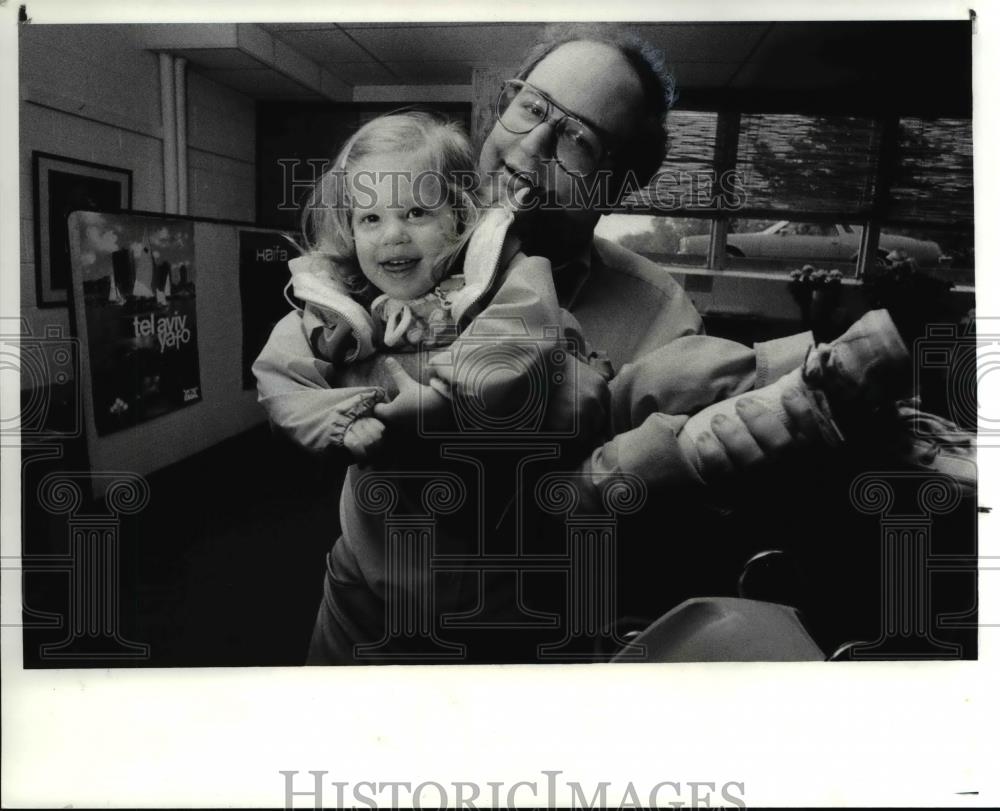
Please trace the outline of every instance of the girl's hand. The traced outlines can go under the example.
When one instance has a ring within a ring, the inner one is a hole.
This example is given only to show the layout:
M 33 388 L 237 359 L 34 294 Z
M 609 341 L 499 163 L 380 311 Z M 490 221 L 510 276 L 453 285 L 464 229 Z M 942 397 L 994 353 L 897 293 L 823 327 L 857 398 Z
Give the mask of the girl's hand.
M 356 461 L 362 462 L 367 461 L 378 452 L 382 445 L 385 426 L 381 421 L 373 417 L 363 417 L 354 421 L 347 429 L 344 435 L 344 446 L 352 455 Z
M 388 403 L 379 403 L 374 406 L 374 415 L 392 430 L 413 434 L 419 433 L 421 426 L 436 426 L 443 423 L 451 413 L 449 400 L 432 387 L 420 384 L 392 357 L 385 357 L 384 363 L 398 390 L 396 397 Z

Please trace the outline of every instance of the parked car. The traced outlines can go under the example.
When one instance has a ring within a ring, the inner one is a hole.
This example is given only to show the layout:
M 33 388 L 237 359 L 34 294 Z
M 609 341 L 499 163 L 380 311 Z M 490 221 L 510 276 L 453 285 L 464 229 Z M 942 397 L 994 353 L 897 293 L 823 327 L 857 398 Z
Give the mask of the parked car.
M 727 235 L 727 254 L 736 257 L 761 258 L 765 259 L 852 262 L 856 261 L 861 241 L 862 231 L 860 226 L 837 224 L 779 221 L 760 232 L 744 233 L 731 233 Z M 947 260 L 936 242 L 897 235 L 881 233 L 878 251 L 883 260 L 893 251 L 903 252 L 922 267 L 937 266 Z M 683 237 L 679 244 L 679 253 L 704 255 L 708 252 L 709 235 Z

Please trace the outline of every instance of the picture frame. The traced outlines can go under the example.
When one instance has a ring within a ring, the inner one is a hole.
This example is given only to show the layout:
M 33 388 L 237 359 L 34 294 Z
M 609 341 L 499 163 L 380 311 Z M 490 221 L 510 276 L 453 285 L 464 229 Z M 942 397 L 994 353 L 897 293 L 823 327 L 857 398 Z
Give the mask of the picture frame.
M 57 155 L 40 151 L 32 151 L 32 164 L 34 211 L 34 235 L 37 307 L 44 308 L 66 306 L 71 282 L 69 239 L 66 220 L 73 210 L 105 211 L 113 212 L 132 208 L 132 170 Z

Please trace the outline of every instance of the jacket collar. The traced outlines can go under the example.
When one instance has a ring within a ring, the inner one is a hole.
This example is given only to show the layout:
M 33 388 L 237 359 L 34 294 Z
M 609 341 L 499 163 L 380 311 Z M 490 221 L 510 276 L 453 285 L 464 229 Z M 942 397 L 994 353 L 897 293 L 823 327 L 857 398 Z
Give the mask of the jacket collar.
M 591 238 L 576 255 L 558 265 L 553 267 L 553 278 L 559 303 L 566 308 L 571 310 L 581 290 L 585 284 L 591 272 L 596 249 Z

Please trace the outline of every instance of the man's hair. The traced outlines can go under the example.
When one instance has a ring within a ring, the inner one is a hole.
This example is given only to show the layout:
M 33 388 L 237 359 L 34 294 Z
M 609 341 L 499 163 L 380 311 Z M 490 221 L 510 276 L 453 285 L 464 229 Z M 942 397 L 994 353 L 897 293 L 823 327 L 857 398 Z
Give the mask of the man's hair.
M 643 100 L 641 123 L 622 151 L 624 158 L 617 168 L 623 175 L 631 170 L 640 184 L 645 185 L 661 166 L 666 154 L 667 138 L 665 124 L 666 114 L 675 101 L 675 86 L 673 78 L 665 68 L 662 54 L 629 30 L 619 25 L 594 23 L 553 24 L 546 28 L 541 40 L 528 54 L 518 70 L 516 78 L 525 79 L 543 59 L 565 43 L 585 41 L 602 43 L 617 50 L 633 70 L 640 83 Z

